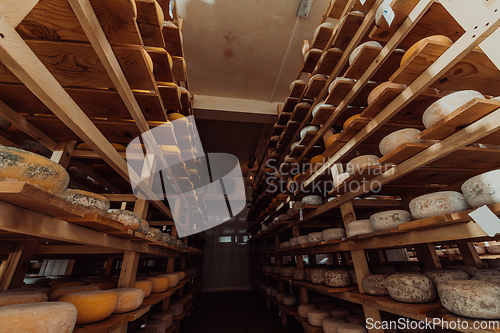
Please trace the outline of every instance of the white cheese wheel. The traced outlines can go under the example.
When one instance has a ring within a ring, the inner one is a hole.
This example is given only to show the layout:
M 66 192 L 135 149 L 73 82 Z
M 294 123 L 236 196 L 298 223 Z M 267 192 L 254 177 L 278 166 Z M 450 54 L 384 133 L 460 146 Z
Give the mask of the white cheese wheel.
M 300 236 L 296 239 L 298 239 L 298 244 L 300 245 L 304 245 L 308 244 L 308 235 L 302 235 L 304 236 Z
M 373 89 L 370 93 L 367 99 L 367 101 L 368 105 L 372 104 L 385 90 L 390 88 L 393 89 L 403 90 L 407 88 L 407 86 L 406 85 L 398 84 L 390 82 L 384 82 Z
M 138 288 L 117 288 L 115 289 L 111 289 L 108 291 L 114 291 L 118 296 L 118 301 L 117 306 L 114 312 L 116 314 L 124 313 L 129 312 L 135 310 L 141 306 L 144 298 L 144 293 L 142 289 Z
M 297 269 L 294 267 L 283 267 L 281 271 L 280 270 L 280 275 L 286 277 L 293 277 L 294 273 L 294 271 Z
M 363 314 L 352 314 L 348 316 L 347 316 L 345 320 L 349 323 L 361 325 L 364 325 L 365 323 L 365 318 Z M 362 307 L 361 310 L 362 312 Z
M 301 80 L 296 80 L 292 81 L 289 87 L 289 88 L 291 92 L 296 84 L 301 84 L 305 85 L 306 83 L 305 81 Z
M 349 314 L 350 316 L 350 310 L 346 308 L 338 307 L 336 308 L 332 308 L 328 310 L 332 318 L 343 319 L 345 319 Z
M 406 128 L 394 132 L 388 135 L 381 140 L 379 144 L 379 149 L 381 154 L 384 156 L 405 143 L 422 143 L 426 141 L 417 137 L 421 132 L 420 130 L 413 128 Z
M 465 104 L 475 98 L 485 98 L 482 94 L 476 91 L 472 90 L 465 90 L 452 93 L 446 96 L 441 98 L 429 106 L 425 111 L 422 118 L 424 126 L 428 128 L 440 120 L 456 110 L 459 107 Z
M 325 283 L 325 274 L 327 270 L 326 268 L 320 268 L 316 269 L 311 269 L 310 271 L 311 277 L 311 281 L 313 284 L 317 284 L 320 285 Z
M 283 297 L 283 304 L 288 306 L 292 306 L 296 304 L 297 302 L 297 298 L 295 296 L 291 295 L 288 295 Z
M 320 102 L 314 107 L 312 113 L 312 117 L 314 118 L 321 108 L 333 108 L 336 106 L 329 104 L 325 104 L 324 102 Z
M 479 246 L 475 246 L 474 244 L 474 247 L 476 251 L 479 255 L 484 254 L 486 254 L 488 252 L 486 247 Z M 500 254 L 500 245 L 498 249 L 498 250 Z
M 155 277 L 148 277 L 146 280 L 150 281 L 152 284 L 152 288 L 151 293 L 161 293 L 166 291 L 169 287 L 169 277 L 159 275 Z
M 369 41 L 359 45 L 359 46 L 354 49 L 349 58 L 349 65 L 352 65 L 359 54 L 365 46 L 380 48 L 381 49 L 382 48 L 381 44 L 375 41 Z
M 290 240 L 289 238 L 290 247 L 295 247 L 299 245 L 298 242 L 298 238 L 291 238 Z
M 343 270 L 330 270 L 326 272 L 325 273 L 325 284 L 330 287 L 337 288 L 347 287 L 351 284 L 350 277 L 348 272 Z
M 325 22 L 321 24 L 316 28 L 316 29 L 314 33 L 314 39 L 316 39 L 321 29 L 321 28 L 334 29 L 335 27 L 335 25 L 329 22 Z
M 500 203 L 500 170 L 489 171 L 471 178 L 462 184 L 461 189 L 464 196 L 469 205 L 474 208 L 486 205 Z
M 411 215 L 409 211 L 403 210 L 389 210 L 391 211 L 386 211 L 375 213 L 370 216 L 370 222 L 374 230 L 384 230 L 398 227 L 398 225 L 411 221 Z
M 500 272 L 498 270 L 492 269 L 479 269 L 473 273 L 473 277 L 488 276 L 500 276 Z
M 500 285 L 496 283 L 486 281 L 468 280 L 455 280 L 442 283 L 437 287 L 438 291 L 439 297 L 444 307 L 449 311 L 458 315 L 481 319 L 500 319 Z
M 77 309 L 77 319 L 76 324 L 79 325 L 97 322 L 103 320 L 111 315 L 116 309 L 118 301 L 118 297 L 116 293 L 112 291 L 102 290 L 95 291 L 84 291 L 67 294 L 60 298 L 59 302 L 68 302 L 73 304 Z
M 323 241 L 322 236 L 322 232 L 313 232 L 308 234 L 308 243 L 311 244 L 318 243 Z
M 295 281 L 300 281 L 305 279 L 305 270 L 301 269 L 296 269 L 293 276 Z
M 60 299 L 63 296 L 67 294 L 80 291 L 95 290 L 99 290 L 101 289 L 97 286 L 93 285 L 85 285 L 81 286 L 72 286 L 59 288 L 50 293 L 48 300 L 51 301 L 56 301 Z
M 283 301 L 283 297 L 287 295 L 286 293 L 277 293 L 276 297 L 277 301 L 281 302 Z
M 150 320 L 160 320 L 164 322 L 166 326 L 167 329 L 170 328 L 173 322 L 173 315 L 171 311 L 164 311 L 160 312 L 152 313 L 149 317 Z
M 136 280 L 134 284 L 134 288 L 138 288 L 143 290 L 144 296 L 144 298 L 146 298 L 151 294 L 152 288 L 152 282 L 148 280 Z
M 365 327 L 361 325 L 349 323 L 345 323 L 347 324 L 340 324 L 337 328 L 337 333 L 367 333 L 367 331 Z
M 437 286 L 441 283 L 451 280 L 466 280 L 470 279 L 470 276 L 466 273 L 462 271 L 458 270 L 430 270 L 423 273 L 431 279 L 435 286 Z
M 43 302 L 47 302 L 48 298 L 47 294 L 37 291 L 19 291 L 8 291 L 0 292 L 0 307 L 10 305 L 30 303 Z
M 302 198 L 302 202 L 303 206 L 318 206 L 322 205 L 322 200 L 320 196 L 316 195 L 309 195 Z
M 175 302 L 170 304 L 170 308 L 169 309 L 172 313 L 174 317 L 180 316 L 183 314 L 184 310 L 184 305 L 180 302 Z
M 344 181 L 350 177 L 350 174 L 346 172 L 344 173 L 343 173 L 336 175 L 333 179 L 334 186 L 337 187 L 341 185 Z M 329 199 L 333 199 L 335 198 L 331 198 Z
M 341 228 L 329 228 L 331 229 L 326 229 L 322 231 L 322 239 L 325 241 L 338 240 L 344 238 L 346 235 L 345 229 Z
M 350 83 L 354 84 L 356 81 L 356 80 L 348 78 L 340 77 L 336 77 L 330 85 L 328 89 L 328 93 L 331 94 L 335 86 L 341 83 Z
M 44 157 L 24 150 L 11 147 L 0 146 L 0 180 L 9 181 L 16 181 L 25 182 L 60 197 L 66 189 L 69 183 L 69 176 L 65 169 L 59 164 Z
M 307 304 L 303 304 L 299 305 L 298 310 L 299 317 L 306 318 L 308 317 L 308 313 L 309 311 L 317 308 L 318 307 L 314 304 L 310 304 L 306 303 Z
M 346 231 L 348 235 L 350 237 L 358 235 L 371 233 L 375 231 L 372 226 L 369 219 L 364 219 L 366 220 L 358 220 L 349 222 L 346 227 Z
M 352 175 L 356 173 L 362 169 L 369 166 L 375 166 L 379 165 L 378 162 L 379 157 L 374 155 L 364 155 L 354 158 L 347 163 L 346 170 L 348 174 Z
M 409 207 L 413 217 L 416 219 L 422 219 L 444 214 L 451 214 L 467 210 L 469 207 L 464 197 L 461 193 L 453 191 L 441 191 L 420 196 L 410 201 Z
M 390 296 L 397 301 L 405 303 L 425 303 L 432 302 L 436 297 L 436 292 L 435 287 L 430 278 L 422 274 L 414 273 L 400 273 L 398 274 L 394 274 L 386 278 L 386 287 Z
M 319 131 L 319 128 L 317 126 L 313 126 L 311 125 L 303 128 L 300 132 L 300 138 L 303 139 L 308 132 L 315 132 Z
M 322 328 L 324 333 L 337 333 L 337 327 L 341 324 L 347 323 L 346 322 L 346 321 L 342 319 L 334 318 L 327 318 L 323 320 Z
M 308 312 L 308 316 L 307 316 L 309 324 L 313 326 L 320 327 L 322 327 L 323 320 L 329 318 L 330 316 L 329 312 L 327 310 L 317 309 L 313 309 Z
M 0 307 L 0 325 L 2 332 L 9 333 L 25 333 L 29 332 L 44 333 L 72 333 L 77 319 L 77 309 L 73 304 L 64 302 L 39 302 L 41 303 L 20 304 Z
M 130 229 L 135 230 L 139 229 L 139 228 L 141 224 L 141 218 L 135 213 L 131 211 L 119 209 L 109 209 L 106 215 L 108 217 L 121 223 Z
M 381 274 L 374 274 L 366 276 L 362 279 L 362 287 L 365 292 L 370 295 L 379 296 L 385 296 L 389 294 L 386 287 L 386 283 L 387 275 Z

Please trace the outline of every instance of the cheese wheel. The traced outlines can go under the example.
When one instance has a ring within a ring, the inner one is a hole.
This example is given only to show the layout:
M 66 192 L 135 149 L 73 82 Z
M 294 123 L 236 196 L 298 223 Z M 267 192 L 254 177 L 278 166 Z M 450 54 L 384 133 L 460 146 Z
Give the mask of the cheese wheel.
M 310 159 L 311 168 L 312 168 L 315 170 L 325 163 L 327 160 L 327 158 L 322 155 L 317 155 Z
M 324 102 L 320 102 L 314 107 L 312 113 L 312 117 L 314 118 L 321 108 L 333 108 L 336 106 L 329 104 L 325 104 Z
M 300 236 L 296 239 L 298 239 L 298 244 L 300 245 L 304 245 L 308 244 L 309 240 L 308 242 L 308 235 L 302 235 L 304 236 Z
M 118 297 L 116 293 L 112 291 L 98 290 L 93 291 L 84 291 L 67 294 L 60 298 L 59 302 L 68 302 L 73 304 L 77 309 L 77 319 L 76 324 L 79 325 L 92 323 L 103 320 L 111 315 L 116 309 L 118 301 Z
M 316 39 L 321 29 L 321 28 L 334 29 L 335 29 L 335 25 L 329 22 L 325 22 L 321 24 L 316 28 L 316 29 L 314 33 L 314 39 Z
M 173 315 L 171 311 L 164 311 L 160 312 L 152 313 L 149 317 L 150 320 L 160 320 L 164 322 L 166 326 L 167 329 L 170 328 L 173 322 Z
M 298 238 L 291 238 L 290 240 L 289 238 L 290 247 L 295 247 L 299 245 L 298 242 Z
M 80 286 L 72 286 L 59 288 L 53 291 L 49 296 L 49 301 L 56 301 L 60 299 L 63 296 L 70 293 L 82 291 L 93 290 L 99 290 L 101 289 L 97 286 L 93 285 L 84 285 Z
M 293 276 L 294 280 L 299 281 L 304 280 L 305 278 L 305 270 L 301 269 L 296 269 Z
M 345 323 L 347 324 L 341 324 L 337 326 L 337 333 L 367 333 L 367 331 L 365 327 L 361 325 L 357 324 L 349 323 Z
M 187 120 L 185 116 L 182 114 L 177 112 L 173 112 L 168 114 L 168 119 L 171 121 L 179 120 L 180 119 Z
M 186 273 L 181 271 L 177 272 L 172 273 L 178 276 L 178 281 L 182 281 L 186 276 Z
M 422 143 L 426 141 L 417 137 L 421 132 L 420 130 L 413 128 L 406 128 L 394 132 L 390 134 L 383 138 L 379 144 L 379 149 L 381 154 L 385 155 L 389 153 L 400 146 L 406 143 Z
M 345 319 L 349 314 L 350 316 L 350 310 L 346 308 L 336 307 L 338 308 L 332 308 L 328 310 L 332 318 L 341 319 Z
M 358 220 L 349 222 L 346 227 L 346 231 L 349 237 L 365 234 L 371 233 L 375 231 L 372 226 L 369 219 L 364 219 L 366 220 Z
M 119 209 L 109 209 L 106 215 L 108 217 L 121 223 L 130 229 L 135 230 L 139 229 L 139 228 L 141 224 L 141 218 L 135 213 L 131 211 Z
M 292 150 L 296 147 L 300 145 L 300 142 L 296 142 L 292 143 L 292 144 L 290 148 L 290 150 Z
M 317 269 L 311 269 L 310 271 L 311 277 L 311 281 L 313 284 L 317 284 L 320 285 L 325 283 L 325 274 L 327 270 L 326 268 L 321 268 Z
M 369 166 L 375 166 L 379 165 L 378 162 L 378 156 L 374 155 L 363 155 L 352 159 L 347 163 L 346 170 L 348 174 L 352 175 L 358 172 L 362 169 Z
M 449 46 L 453 45 L 453 43 L 451 39 L 445 36 L 441 35 L 433 35 L 435 36 L 430 36 L 423 39 L 417 42 L 411 46 L 403 56 L 400 63 L 402 67 L 407 61 L 408 61 L 423 43 L 427 41 L 431 42 L 435 42 Z
M 308 312 L 307 316 L 309 324 L 313 326 L 320 327 L 322 326 L 323 320 L 329 318 L 330 316 L 329 312 L 327 310 L 317 309 L 313 309 L 309 311 Z
M 350 277 L 348 272 L 343 270 L 330 270 L 325 272 L 325 284 L 330 287 L 337 288 L 347 287 L 351 284 Z
M 73 204 L 84 208 L 86 213 L 95 213 L 101 215 L 106 215 L 107 211 L 109 210 L 110 204 L 109 200 L 102 196 L 91 192 L 81 190 L 71 189 L 67 189 L 64 193 L 64 198 L 68 201 Z
M 144 291 L 139 288 L 118 288 L 108 290 L 116 293 L 118 297 L 117 307 L 113 313 L 117 314 L 129 312 L 135 310 L 141 306 L 144 298 Z
M 338 138 L 340 135 L 340 133 L 329 136 L 325 141 L 324 144 L 325 144 L 325 148 L 327 148 L 336 142 Z
M 299 305 L 298 310 L 298 315 L 303 318 L 307 318 L 308 314 L 308 312 L 312 310 L 317 308 L 318 307 L 314 304 L 310 304 L 306 303 L 307 304 L 303 304 Z
M 467 210 L 469 207 L 464 197 L 461 193 L 453 191 L 440 191 L 442 192 L 437 192 L 420 196 L 410 201 L 409 206 L 412 216 L 416 219 L 422 219 L 444 214 L 451 214 Z
M 337 333 L 337 327 L 341 324 L 347 323 L 346 322 L 346 321 L 342 319 L 334 318 L 327 318 L 323 320 L 322 328 L 324 333 Z
M 40 302 L 42 303 L 20 304 L 0 307 L 0 323 L 1 331 L 5 333 L 25 333 L 29 332 L 44 333 L 72 333 L 77 319 L 77 309 L 73 304 L 60 302 Z
M 500 170 L 494 170 L 476 176 L 469 179 L 461 185 L 462 192 L 469 205 L 474 208 L 486 205 L 500 203 Z
M 7 181 L 16 181 L 25 182 L 60 197 L 66 189 L 69 183 L 69 176 L 65 169 L 59 164 L 44 157 L 24 150 L 11 147 L 0 146 L 0 180 Z
M 344 122 L 343 127 L 344 132 L 354 120 L 360 118 L 361 116 L 360 114 L 356 114 L 350 117 Z
M 397 228 L 401 224 L 411 221 L 411 216 L 410 212 L 403 210 L 389 210 L 391 211 L 386 211 L 375 213 L 370 216 L 370 222 L 374 230 L 384 230 L 393 228 Z
M 288 306 L 292 306 L 296 304 L 297 302 L 297 298 L 295 296 L 291 295 L 288 295 L 283 297 L 283 304 Z
M 159 276 L 169 277 L 169 283 L 168 287 L 171 288 L 172 288 L 176 287 L 179 282 L 179 276 L 176 274 L 170 273 L 172 274 L 163 274 Z M 270 266 L 271 268 L 271 273 L 272 271 L 272 266 Z
M 157 240 L 161 240 L 163 235 L 161 230 L 157 228 L 151 227 L 150 229 L 149 227 L 148 233 L 147 235 L 151 237 L 152 237 Z
M 341 228 L 329 228 L 331 229 L 326 229 L 322 231 L 322 238 L 324 241 L 339 240 L 345 237 L 346 236 L 345 229 Z
M 166 291 L 169 287 L 169 277 L 163 276 L 157 276 L 155 277 L 149 277 L 145 280 L 151 281 L 152 285 L 151 293 L 161 293 Z
M 387 275 L 379 274 L 373 274 L 364 277 L 361 284 L 363 289 L 367 294 L 377 296 L 385 296 L 389 294 L 386 287 L 386 283 Z
M 481 255 L 482 254 L 486 254 L 488 251 L 486 247 L 476 246 L 474 244 L 474 247 L 477 253 Z M 498 253 L 500 253 L 500 246 L 497 245 L 495 246 L 498 246 Z
M 479 269 L 473 273 L 473 277 L 486 276 L 500 276 L 500 272 L 498 270 L 490 269 Z
M 162 233 L 162 237 L 160 241 L 168 244 L 170 241 L 170 235 L 167 233 Z
M 486 247 L 487 252 L 493 254 L 500 254 L 500 245 L 490 245 Z
M 439 297 L 444 307 L 449 311 L 458 315 L 481 319 L 500 319 L 500 285 L 496 283 L 486 281 L 468 280 L 451 280 L 442 283 L 437 287 L 438 291 Z
M 313 232 L 308 234 L 308 243 L 311 244 L 318 243 L 323 241 L 322 236 L 322 232 Z
M 282 245 L 283 245 L 283 249 L 287 249 L 290 248 L 290 243 L 288 242 L 283 242 Z
M 469 275 L 470 276 L 474 276 L 474 273 L 478 271 L 479 270 L 475 267 L 471 266 L 466 266 L 452 265 L 445 268 L 448 270 L 459 270 L 463 271 Z
M 365 323 L 365 318 L 363 314 L 352 314 L 348 316 L 347 316 L 345 320 L 349 323 L 361 325 L 364 325 Z M 361 307 L 361 312 L 363 312 L 363 310 Z M 359 308 L 354 308 L 357 309 L 359 312 Z M 353 312 L 352 309 L 351 312 Z
M 437 286 L 441 283 L 451 280 L 466 280 L 470 279 L 470 276 L 466 273 L 462 271 L 458 270 L 430 270 L 423 273 L 431 279 L 435 286 Z
M 400 273 L 391 275 L 386 280 L 386 284 L 387 290 L 390 296 L 397 301 L 405 303 L 425 303 L 432 302 L 436 297 L 436 292 L 435 287 L 430 278 L 422 274 L 414 273 Z
M 170 308 L 169 309 L 172 313 L 174 317 L 180 316 L 183 314 L 184 310 L 184 305 L 180 302 L 175 302 L 170 304 Z
M 315 132 L 319 131 L 319 128 L 317 126 L 313 126 L 311 125 L 303 128 L 300 132 L 300 138 L 303 139 L 308 132 Z
M 309 195 L 302 198 L 302 204 L 305 206 L 318 206 L 322 205 L 322 200 L 320 196 L 316 195 Z
M 142 219 L 141 218 L 140 226 L 138 230 L 136 231 L 146 234 L 148 234 L 149 228 L 150 230 L 149 224 L 146 220 Z
M 134 288 L 138 288 L 143 290 L 144 296 L 144 298 L 146 298 L 151 294 L 152 288 L 153 283 L 149 280 L 139 280 L 134 283 Z
M 341 77 L 337 77 L 330 85 L 328 89 L 328 93 L 331 94 L 334 89 L 338 84 L 343 83 L 350 83 L 354 84 L 356 81 L 356 80 L 348 78 Z
M 19 291 L 8 291 L 0 292 L 0 307 L 3 306 L 11 305 L 28 303 L 45 302 L 48 300 L 47 294 L 37 291 Z
M 289 88 L 291 92 L 296 84 L 300 84 L 305 85 L 306 83 L 305 81 L 301 80 L 296 80 L 292 81 L 289 87 Z
M 392 89 L 403 90 L 407 88 L 407 86 L 406 85 L 389 82 L 384 82 L 373 89 L 368 96 L 367 101 L 368 105 L 370 105 L 381 95 L 388 89 Z
M 297 269 L 293 267 L 283 267 L 280 271 L 280 275 L 286 277 L 293 277 L 294 275 L 294 271 Z
M 344 173 L 342 173 L 335 176 L 333 180 L 335 188 L 341 185 L 344 181 L 350 177 L 350 174 L 346 172 Z M 334 198 L 329 198 L 332 199 L 336 199 Z
M 148 320 L 145 324 L 144 328 L 139 331 L 144 333 L 144 331 L 151 333 L 154 332 L 158 332 L 162 333 L 165 332 L 166 328 L 166 324 L 164 321 L 160 320 Z
M 369 41 L 359 45 L 359 46 L 354 49 L 349 58 L 349 65 L 352 65 L 359 54 L 365 46 L 380 48 L 381 49 L 382 48 L 381 44 L 375 41 Z
M 350 277 L 351 279 L 351 283 L 354 285 L 358 285 L 358 283 L 355 271 L 354 269 L 350 269 L 349 272 Z
M 465 90 L 452 93 L 446 96 L 441 98 L 429 106 L 425 111 L 422 117 L 422 120 L 425 127 L 428 128 L 440 120 L 456 110 L 456 109 L 470 101 L 475 98 L 485 98 L 482 94 L 476 91 L 472 90 Z

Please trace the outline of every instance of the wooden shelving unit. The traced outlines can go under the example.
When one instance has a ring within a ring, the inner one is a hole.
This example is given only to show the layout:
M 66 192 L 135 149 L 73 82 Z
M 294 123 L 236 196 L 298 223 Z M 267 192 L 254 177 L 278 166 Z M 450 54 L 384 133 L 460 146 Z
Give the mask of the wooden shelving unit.
M 338 25 L 321 54 L 315 50 L 306 57 L 297 77 L 305 80 L 307 88 L 314 74 L 329 75 L 320 92 L 306 96 L 304 88 L 299 97 L 296 90 L 292 90 L 294 105 L 308 102 L 309 108 L 291 134 L 279 135 L 291 125 L 283 120 L 282 127 L 275 127 L 274 136 L 279 137 L 269 148 L 263 164 L 279 169 L 279 173 L 265 173 L 263 167 L 254 179 L 254 198 L 249 216 L 248 232 L 253 249 L 253 267 L 274 264 L 282 267 L 284 257 L 300 270 L 307 263 L 313 268 L 316 264 L 316 255 L 330 255 L 336 267 L 345 268 L 352 263 L 358 284 L 353 290 L 338 291 L 270 274 L 263 275 L 257 270 L 252 271 L 255 278 L 282 289 L 287 285 L 300 295 L 300 303 L 308 303 L 310 293 L 318 293 L 362 305 L 366 317 L 381 320 L 380 311 L 418 320 L 441 318 L 446 321 L 471 320 L 453 315 L 443 308 L 439 300 L 428 304 L 403 304 L 386 297 L 368 296 L 360 285 L 363 277 L 369 274 L 369 265 L 387 263 L 385 249 L 415 249 L 418 262 L 427 269 L 441 268 L 444 260 L 463 261 L 466 265 L 483 268 L 485 260 L 497 258 L 490 255 L 478 255 L 472 243 L 497 240 L 500 236 L 490 237 L 468 215 L 467 211 L 408 222 L 393 229 L 332 241 L 280 249 L 280 244 L 298 236 L 333 227 L 344 227 L 353 220 L 369 218 L 372 213 L 394 209 L 408 209 L 408 203 L 414 197 L 436 191 L 459 190 L 464 181 L 476 175 L 498 168 L 500 153 L 496 145 L 500 126 L 500 104 L 489 97 L 500 95 L 496 85 L 485 86 L 498 79 L 500 64 L 493 46 L 497 37 L 491 37 L 500 25 L 497 10 L 498 3 L 469 2 L 463 4 L 429 0 L 394 2 L 392 7 L 396 18 L 390 26 L 383 20 L 375 26 L 375 14 L 382 1 L 335 0 L 331 3 L 322 19 Z M 431 140 L 424 143 L 407 143 L 379 159 L 380 167 L 368 167 L 352 175 L 337 187 L 324 190 L 324 186 L 345 169 L 345 164 L 357 155 L 374 154 L 380 156 L 378 145 L 382 138 L 397 130 L 410 127 L 422 130 L 421 138 Z M 462 106 L 430 128 L 424 129 L 421 116 L 428 106 L 451 91 L 475 89 L 486 96 Z M 294 202 L 309 194 L 320 194 L 325 200 L 321 206 L 283 218 Z M 404 63 L 400 64 L 404 51 L 420 40 L 431 35 L 445 35 L 453 41 L 452 47 L 426 42 Z M 389 88 L 384 90 L 368 105 L 367 96 L 375 87 L 387 81 L 406 85 L 403 89 Z M 299 140 L 300 130 L 311 124 L 320 126 L 320 130 L 292 150 L 291 145 Z M 457 245 L 461 255 L 437 256 L 434 245 Z M 334 143 L 325 149 L 324 140 L 343 128 L 343 123 L 354 114 L 361 115 L 341 132 Z M 355 48 L 370 39 L 381 43 L 382 48 L 364 47 L 349 66 L 349 57 Z M 312 157 L 320 153 L 328 161 L 314 171 L 305 166 Z M 293 162 L 300 166 L 303 174 L 296 178 L 299 186 L 290 186 L 294 175 Z M 297 315 L 297 320 L 303 324 L 305 332 L 322 332 L 321 328 L 314 328 Z M 285 192 L 265 190 L 280 182 L 287 184 Z M 320 109 L 313 118 L 312 113 L 320 102 L 334 105 Z M 472 20 L 465 20 L 467 11 L 475 11 L 475 5 L 479 9 Z M 496 215 L 500 214 L 496 204 L 489 207 Z M 475 70 L 465 72 L 466 65 Z

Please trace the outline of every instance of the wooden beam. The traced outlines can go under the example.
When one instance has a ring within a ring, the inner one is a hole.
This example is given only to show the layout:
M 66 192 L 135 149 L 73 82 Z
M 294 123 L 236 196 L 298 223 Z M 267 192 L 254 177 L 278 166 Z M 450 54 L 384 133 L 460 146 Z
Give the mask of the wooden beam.
M 134 194 L 114 194 L 103 193 L 99 194 L 105 197 L 111 202 L 135 202 L 137 198 Z
M 125 251 L 118 284 L 118 288 L 129 288 L 133 287 L 136 279 L 136 276 L 140 254 L 136 252 L 130 251 Z
M 73 158 L 70 160 L 70 164 L 77 168 L 84 173 L 89 176 L 100 184 L 114 193 L 122 193 L 122 191 L 106 179 L 93 170 L 91 167 L 84 163 L 79 160 Z
M 15 143 L 1 135 L 0 136 L 0 144 L 6 146 L 14 147 L 19 148 L 19 145 Z
M 29 241 L 16 244 L 16 245 L 6 261 L 4 261 L 0 267 L 0 291 L 4 291 L 8 289 L 19 288 L 21 287 L 23 281 L 36 246 L 37 241 Z
M 436 252 L 435 248 L 433 244 L 426 243 L 424 244 L 419 244 L 415 247 L 418 259 L 423 262 L 424 262 L 426 270 L 427 269 L 440 269 L 443 267 L 442 266 Z
M 173 226 L 176 224 L 172 221 L 149 221 L 149 225 L 152 226 Z
M 480 269 L 484 268 L 484 264 L 481 260 L 472 242 L 459 241 L 457 244 L 460 251 L 460 255 L 461 255 L 464 261 L 465 265 L 472 266 Z
M 65 168 L 67 168 L 70 161 L 71 157 L 73 151 L 76 146 L 76 141 L 62 141 L 57 143 L 57 145 L 51 156 L 51 160 L 61 165 Z
M 117 254 L 124 253 L 124 250 L 114 249 L 105 247 L 82 245 L 37 245 L 35 252 L 37 256 L 42 255 L 73 254 Z
M 10 25 L 15 28 L 28 14 L 34 7 L 38 2 L 38 0 L 9 0 L 5 1 L 0 1 L 0 12 L 5 18 Z

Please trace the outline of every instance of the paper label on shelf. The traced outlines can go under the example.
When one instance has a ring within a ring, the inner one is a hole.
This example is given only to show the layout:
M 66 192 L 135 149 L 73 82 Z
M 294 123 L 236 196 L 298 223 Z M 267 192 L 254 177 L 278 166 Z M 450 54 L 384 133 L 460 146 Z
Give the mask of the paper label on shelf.
M 498 233 L 500 233 L 500 219 L 485 205 L 481 207 L 468 214 L 490 237 L 494 237 Z
M 299 211 L 300 211 L 300 219 L 302 222 L 303 218 L 303 211 L 301 207 Z
M 379 7 L 375 15 L 375 21 L 378 26 L 383 16 L 386 21 L 389 27 L 390 27 L 395 17 L 395 14 L 390 5 L 392 1 L 393 0 L 384 0 L 384 1 Z
M 293 208 L 294 201 L 290 201 L 289 203 L 289 207 L 290 209 Z

